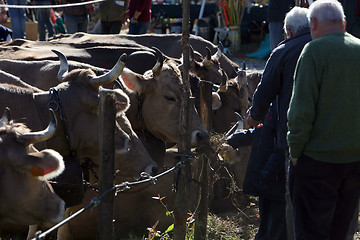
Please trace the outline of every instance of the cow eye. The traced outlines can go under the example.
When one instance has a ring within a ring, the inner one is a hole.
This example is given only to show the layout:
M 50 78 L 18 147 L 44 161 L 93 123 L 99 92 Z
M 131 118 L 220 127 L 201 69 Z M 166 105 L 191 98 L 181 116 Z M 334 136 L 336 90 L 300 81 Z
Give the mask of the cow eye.
M 165 99 L 172 102 L 176 102 L 176 99 L 173 97 L 169 96 L 165 96 Z

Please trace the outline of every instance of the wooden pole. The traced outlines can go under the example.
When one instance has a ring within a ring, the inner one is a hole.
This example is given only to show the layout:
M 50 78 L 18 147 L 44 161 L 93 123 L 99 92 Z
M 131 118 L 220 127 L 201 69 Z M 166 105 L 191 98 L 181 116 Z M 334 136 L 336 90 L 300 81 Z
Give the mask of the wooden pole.
M 115 117 L 116 113 L 114 96 L 107 91 L 100 91 L 99 123 L 100 127 L 99 134 L 100 167 L 99 196 L 106 191 L 113 187 L 114 175 L 114 167 L 115 145 L 114 137 L 115 135 Z M 112 191 L 106 195 L 102 199 L 99 206 L 98 229 L 100 240 L 110 240 L 114 239 L 113 212 L 114 193 Z
M 209 162 L 208 157 L 203 154 L 200 157 L 202 162 L 201 179 L 200 178 L 201 186 L 201 192 L 200 199 L 197 216 L 195 223 L 195 229 L 194 240 L 201 240 L 206 239 L 207 235 L 207 221 L 209 202 L 209 181 L 208 166 Z M 200 86 L 200 102 L 201 118 L 204 125 L 210 133 L 212 126 L 211 112 L 212 108 L 212 91 L 213 83 L 206 81 L 201 81 Z M 210 152 L 208 148 L 206 152 Z M 210 148 L 210 145 L 205 147 Z
M 178 144 L 178 150 L 180 154 L 190 153 L 191 149 L 191 134 L 189 130 L 189 114 L 190 110 L 193 105 L 193 101 L 190 100 L 190 91 L 189 74 L 190 62 L 189 58 L 190 50 L 189 44 L 190 34 L 190 0 L 184 0 L 183 3 L 182 39 L 183 57 L 183 70 L 182 74 L 183 78 L 183 102 L 181 103 L 180 122 L 180 136 Z M 188 201 L 190 189 L 191 173 L 190 163 L 186 162 L 182 168 L 178 170 L 177 175 L 176 193 L 174 215 L 174 240 L 184 240 L 186 233 L 186 223 L 188 207 Z M 185 160 L 185 157 L 182 155 L 181 160 Z

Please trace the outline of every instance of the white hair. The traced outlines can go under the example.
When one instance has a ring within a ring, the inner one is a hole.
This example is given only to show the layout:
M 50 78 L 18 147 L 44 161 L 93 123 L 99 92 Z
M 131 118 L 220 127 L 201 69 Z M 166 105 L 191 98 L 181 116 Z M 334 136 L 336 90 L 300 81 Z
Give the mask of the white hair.
M 317 0 L 312 4 L 310 5 L 309 10 L 308 16 L 309 20 L 309 22 L 311 18 L 315 18 L 318 22 L 321 22 L 326 20 L 330 20 L 336 22 L 340 22 L 345 23 L 345 16 L 343 8 L 340 2 L 336 0 Z
M 308 13 L 308 9 L 306 8 L 298 7 L 296 6 L 293 8 L 286 14 L 284 22 L 284 30 L 287 35 L 289 34 L 288 29 L 293 33 L 297 32 L 301 29 L 309 27 L 309 23 L 307 15 Z

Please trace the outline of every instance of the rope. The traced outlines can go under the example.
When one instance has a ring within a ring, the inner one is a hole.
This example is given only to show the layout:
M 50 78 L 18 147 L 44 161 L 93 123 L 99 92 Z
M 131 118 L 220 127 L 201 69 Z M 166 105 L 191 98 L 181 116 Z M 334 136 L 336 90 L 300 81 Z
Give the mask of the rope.
M 106 0 L 93 0 L 84 2 L 67 4 L 47 5 L 14 5 L 0 4 L 0 8 L 25 8 L 32 9 L 49 8 L 60 8 L 65 7 L 80 6 L 90 4 L 92 4 L 105 1 Z
M 124 182 L 120 184 L 114 186 L 110 188 L 104 192 L 97 198 L 93 198 L 87 206 L 81 209 L 62 221 L 46 231 L 42 233 L 39 231 L 35 233 L 35 237 L 30 240 L 37 240 L 45 238 L 48 234 L 54 231 L 63 225 L 79 215 L 92 207 L 95 207 L 99 205 L 103 197 L 104 197 L 109 193 L 115 191 L 115 195 L 116 197 L 116 193 L 124 191 L 130 189 L 130 185 L 131 186 L 148 182 L 153 182 L 151 183 L 156 184 L 156 182 L 157 178 L 161 177 L 175 170 L 180 167 L 184 166 L 185 162 L 190 161 L 194 157 L 193 155 L 185 154 L 186 159 L 182 161 L 180 161 L 173 167 L 153 177 L 146 173 L 142 174 L 142 177 L 146 177 L 148 179 L 141 180 L 134 182 Z

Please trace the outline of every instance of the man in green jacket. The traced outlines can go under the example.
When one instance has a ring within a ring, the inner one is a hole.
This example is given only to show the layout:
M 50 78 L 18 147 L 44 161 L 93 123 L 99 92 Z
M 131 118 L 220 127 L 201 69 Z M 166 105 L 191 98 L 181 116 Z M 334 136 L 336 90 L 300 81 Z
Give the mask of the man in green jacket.
M 360 196 L 360 112 L 358 108 L 360 101 L 360 40 L 345 31 L 346 22 L 344 12 L 340 3 L 335 0 L 317 0 L 310 6 L 308 15 L 310 22 L 312 41 L 305 46 L 299 58 L 294 77 L 294 87 L 288 114 L 288 140 L 290 153 L 294 166 L 292 170 L 292 198 L 294 207 L 295 239 L 320 239 L 341 240 L 345 238 Z

